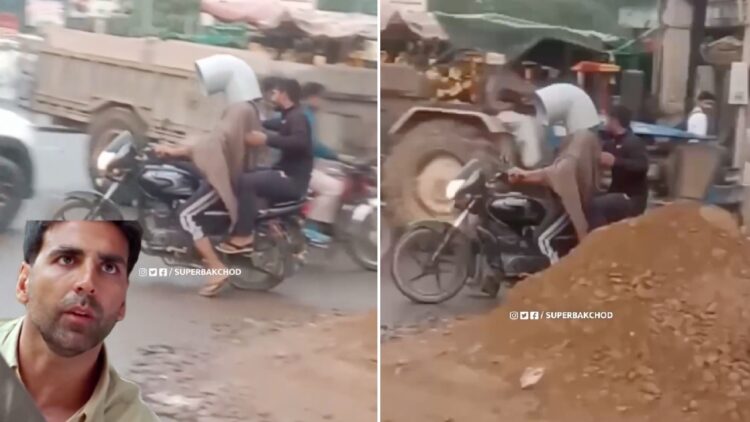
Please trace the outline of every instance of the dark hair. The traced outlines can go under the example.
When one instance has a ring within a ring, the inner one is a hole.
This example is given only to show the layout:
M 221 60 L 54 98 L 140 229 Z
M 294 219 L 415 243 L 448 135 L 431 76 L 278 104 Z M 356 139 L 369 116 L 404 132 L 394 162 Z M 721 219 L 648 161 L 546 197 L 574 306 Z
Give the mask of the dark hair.
M 325 91 L 325 87 L 321 84 L 316 82 L 311 82 L 304 85 L 301 90 L 301 95 L 302 99 L 307 99 L 311 97 L 319 97 L 323 95 Z
M 286 93 L 289 98 L 293 103 L 297 104 L 300 102 L 301 94 L 301 87 L 298 81 L 294 79 L 281 79 L 276 87 L 280 91 Z
M 280 82 L 284 79 L 279 77 L 272 76 L 266 78 L 262 80 L 261 85 L 261 90 L 263 94 L 265 94 L 274 89 L 278 88 Z
M 624 105 L 618 105 L 613 107 L 609 114 L 611 118 L 612 117 L 616 119 L 623 128 L 628 129 L 630 128 L 632 120 L 632 111 Z
M 37 257 L 42 247 L 45 232 L 55 224 L 64 223 L 61 221 L 27 221 L 25 230 L 23 250 L 24 254 L 24 261 L 29 264 L 33 264 Z M 138 260 L 141 249 L 142 230 L 138 222 L 132 221 L 105 221 L 116 226 L 127 240 L 128 244 L 128 276 L 131 273 L 135 265 Z
M 715 95 L 710 92 L 706 91 L 702 91 L 697 97 L 698 101 L 715 101 L 716 99 Z

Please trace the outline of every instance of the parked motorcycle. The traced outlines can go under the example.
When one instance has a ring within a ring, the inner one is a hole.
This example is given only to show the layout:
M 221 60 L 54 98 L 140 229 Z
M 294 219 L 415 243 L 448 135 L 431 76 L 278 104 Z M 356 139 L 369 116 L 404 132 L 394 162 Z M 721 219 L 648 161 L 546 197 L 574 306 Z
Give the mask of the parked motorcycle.
M 333 243 L 343 247 L 352 260 L 367 271 L 376 271 L 378 264 L 378 246 L 377 231 L 378 213 L 376 168 L 375 163 L 369 162 L 342 163 L 338 170 L 328 170 L 329 174 L 344 181 L 344 191 L 341 197 L 339 209 L 335 224 L 328 230 L 332 235 Z M 314 200 L 316 194 L 312 191 L 309 197 L 310 201 Z M 303 213 L 306 217 L 310 202 Z M 335 252 L 336 248 L 329 248 L 331 253 Z M 309 244 L 313 247 L 318 247 L 313 243 Z
M 540 239 L 540 235 L 550 226 L 550 220 L 563 214 L 561 204 L 548 189 L 530 190 L 523 193 L 509 189 L 506 174 L 501 172 L 488 179 L 478 160 L 472 160 L 464 166 L 455 179 L 447 185 L 446 196 L 455 202 L 455 207 L 460 213 L 453 223 L 438 221 L 423 221 L 412 224 L 396 243 L 391 264 L 391 273 L 397 288 L 413 302 L 434 304 L 446 301 L 455 296 L 465 285 L 470 284 L 493 296 L 497 294 L 502 283 L 512 285 L 526 276 L 546 269 L 552 263 L 542 249 L 551 248 L 562 256 L 568 253 L 578 242 L 572 225 L 560 226 L 549 239 Z M 436 288 L 427 290 L 415 284 L 429 277 Z
M 178 209 L 196 192 L 201 178 L 189 163 L 181 161 L 166 161 L 157 157 L 149 146 L 138 150 L 133 137 L 129 132 L 123 132 L 110 143 L 99 155 L 97 165 L 99 169 L 111 183 L 106 193 L 78 191 L 67 193 L 64 205 L 54 215 L 54 220 L 122 220 L 124 215 L 111 199 L 121 186 L 134 185 L 138 187 L 137 218 L 144 230 L 143 252 L 150 255 L 161 257 L 167 265 L 202 268 L 200 257 L 189 234 L 179 226 Z M 236 288 L 246 290 L 270 290 L 301 269 L 306 248 L 306 243 L 302 230 L 303 220 L 301 212 L 305 202 L 301 200 L 293 202 L 274 204 L 260 211 L 255 236 L 254 251 L 246 254 L 230 255 L 218 253 L 227 267 L 241 269 L 241 275 L 231 277 L 230 282 Z M 226 210 L 209 211 L 205 213 L 206 233 L 215 244 L 225 237 L 230 219 Z

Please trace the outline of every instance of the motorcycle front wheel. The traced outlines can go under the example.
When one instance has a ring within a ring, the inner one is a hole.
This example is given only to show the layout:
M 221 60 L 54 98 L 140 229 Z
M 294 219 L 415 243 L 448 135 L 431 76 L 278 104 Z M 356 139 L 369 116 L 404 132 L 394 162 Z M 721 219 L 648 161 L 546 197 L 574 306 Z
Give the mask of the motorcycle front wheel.
M 419 225 L 410 229 L 401 236 L 394 247 L 394 253 L 391 262 L 391 275 L 398 290 L 415 303 L 426 304 L 437 304 L 448 300 L 457 295 L 466 284 L 470 277 L 469 265 L 471 245 L 469 239 L 459 231 L 452 232 L 453 228 L 449 223 L 436 222 L 430 225 Z M 416 284 L 425 286 L 434 285 L 435 289 L 425 290 Z M 434 256 L 442 244 L 442 252 Z

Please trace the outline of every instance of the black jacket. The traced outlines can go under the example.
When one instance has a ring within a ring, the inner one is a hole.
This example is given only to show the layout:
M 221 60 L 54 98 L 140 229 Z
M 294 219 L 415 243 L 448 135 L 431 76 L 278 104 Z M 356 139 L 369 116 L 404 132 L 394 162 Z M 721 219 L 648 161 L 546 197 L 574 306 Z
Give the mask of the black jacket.
M 282 171 L 293 180 L 299 189 L 303 192 L 307 190 L 313 168 L 313 154 L 312 133 L 310 125 L 301 107 L 295 106 L 282 113 L 282 121 L 277 134 L 269 134 L 267 143 L 271 147 L 280 150 L 281 156 L 274 168 Z
M 635 201 L 640 214 L 645 208 L 649 190 L 647 177 L 649 166 L 646 143 L 629 131 L 626 134 L 610 138 L 605 142 L 603 150 L 616 156 L 612 172 L 612 181 L 609 192 L 626 194 Z

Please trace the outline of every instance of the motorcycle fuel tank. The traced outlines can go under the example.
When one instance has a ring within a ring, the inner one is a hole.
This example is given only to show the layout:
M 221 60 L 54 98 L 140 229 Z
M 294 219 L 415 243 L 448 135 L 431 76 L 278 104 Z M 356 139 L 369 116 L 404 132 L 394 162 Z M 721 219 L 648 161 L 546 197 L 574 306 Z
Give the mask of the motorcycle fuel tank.
M 495 220 L 510 226 L 535 226 L 540 224 L 544 218 L 546 213 L 544 205 L 538 200 L 524 195 L 499 195 L 488 202 L 488 214 Z
M 188 198 L 197 190 L 199 183 L 198 178 L 188 171 L 172 165 L 147 165 L 140 176 L 139 183 L 144 190 L 146 194 L 154 198 L 174 197 L 177 198 Z

